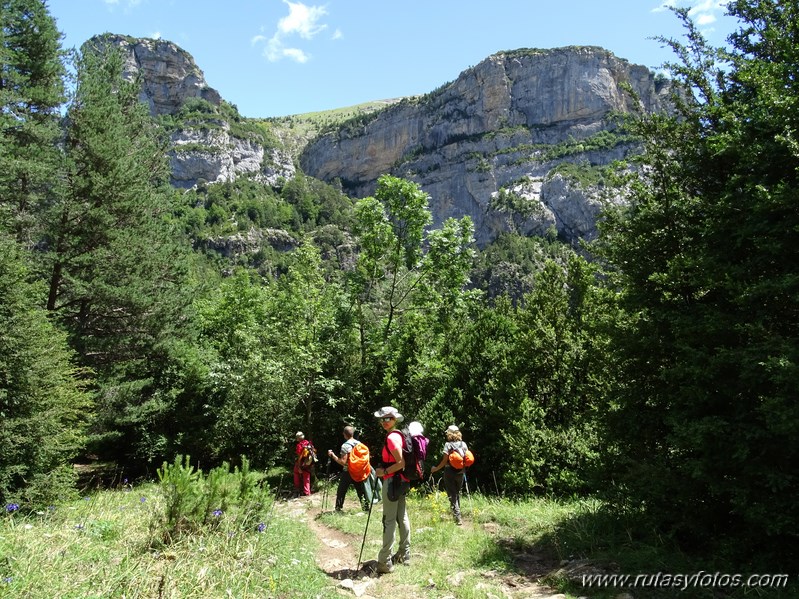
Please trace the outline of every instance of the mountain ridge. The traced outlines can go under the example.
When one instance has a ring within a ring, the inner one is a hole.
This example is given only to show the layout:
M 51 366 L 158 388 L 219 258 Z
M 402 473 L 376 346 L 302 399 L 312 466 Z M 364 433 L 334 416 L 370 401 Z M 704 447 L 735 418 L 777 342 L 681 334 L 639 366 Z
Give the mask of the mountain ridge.
M 190 55 L 171 42 L 107 34 L 103 37 L 127 53 L 126 75 L 142 79 L 142 96 L 155 116 L 185 116 L 187 105 L 199 109 L 175 124 L 171 133 L 172 184 L 182 188 L 249 177 L 273 187 L 301 173 L 339 186 L 353 198 L 372 194 L 378 177 L 385 173 L 413 180 L 430 196 L 435 226 L 450 217 L 470 216 L 475 224 L 476 242 L 482 247 L 507 230 L 524 235 L 555 235 L 574 246 L 596 236 L 596 222 L 605 201 L 622 202 L 618 194 L 604 198 L 597 172 L 637 151 L 637 145 L 618 125 L 620 115 L 667 110 L 670 86 L 645 67 L 631 63 L 598 46 L 572 46 L 550 49 L 526 48 L 497 52 L 427 94 L 301 115 L 258 119 L 244 118 L 209 85 Z M 587 176 L 574 176 L 581 169 Z

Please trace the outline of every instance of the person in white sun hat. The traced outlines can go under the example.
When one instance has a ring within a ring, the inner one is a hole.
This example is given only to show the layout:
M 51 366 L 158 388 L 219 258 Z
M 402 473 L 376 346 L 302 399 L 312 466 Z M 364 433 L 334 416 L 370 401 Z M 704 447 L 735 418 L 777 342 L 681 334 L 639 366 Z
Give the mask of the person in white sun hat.
M 394 563 L 410 564 L 410 523 L 406 508 L 406 494 L 409 488 L 409 482 L 403 478 L 401 473 L 405 466 L 402 450 L 404 436 L 396 427 L 405 418 L 394 407 L 386 406 L 373 413 L 386 433 L 386 442 L 382 449 L 382 465 L 376 469 L 376 475 L 383 479 L 383 543 L 378 555 L 377 572 L 383 574 L 393 572 Z M 391 555 L 397 527 L 399 527 L 399 544 L 397 554 Z

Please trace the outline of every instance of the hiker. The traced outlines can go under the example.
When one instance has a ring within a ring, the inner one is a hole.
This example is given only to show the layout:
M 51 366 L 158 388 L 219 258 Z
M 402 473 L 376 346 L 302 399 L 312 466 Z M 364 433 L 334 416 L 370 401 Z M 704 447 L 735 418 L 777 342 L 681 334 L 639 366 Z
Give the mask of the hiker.
M 378 554 L 377 573 L 389 573 L 393 571 L 394 563 L 410 564 L 410 523 L 406 509 L 406 494 L 410 486 L 409 482 L 403 479 L 401 472 L 405 466 L 403 451 L 404 436 L 395 426 L 405 418 L 394 407 L 383 407 L 374 414 L 387 435 L 381 454 L 382 464 L 376 469 L 376 473 L 383 481 L 383 544 Z M 399 526 L 399 545 L 397 554 L 391 555 L 397 526 Z
M 309 496 L 311 493 L 311 471 L 313 467 L 313 462 L 311 455 L 313 447 L 310 441 L 306 440 L 303 432 L 300 431 L 295 434 L 296 445 L 295 450 L 296 455 L 293 469 L 294 479 L 294 490 L 295 496 Z
M 348 467 L 350 454 L 354 447 L 361 442 L 354 438 L 355 429 L 351 426 L 345 426 L 343 430 L 343 435 L 345 440 L 340 449 L 339 455 L 337 457 L 332 450 L 328 450 L 328 456 L 343 468 L 339 476 L 339 482 L 337 490 L 335 506 L 335 511 L 342 512 L 347 490 L 351 484 L 355 487 L 357 495 L 363 510 L 368 512 L 369 506 L 364 480 L 357 481 L 353 479 Z M 368 478 L 368 471 L 366 475 Z
M 446 430 L 446 440 L 441 461 L 431 469 L 431 474 L 436 472 L 444 468 L 444 486 L 450 502 L 451 508 L 456 524 L 460 526 L 462 522 L 460 508 L 460 491 L 462 487 L 464 479 L 464 469 L 454 467 L 450 461 L 450 455 L 455 452 L 462 456 L 468 449 L 468 445 L 462 440 L 462 433 L 456 425 L 450 425 Z

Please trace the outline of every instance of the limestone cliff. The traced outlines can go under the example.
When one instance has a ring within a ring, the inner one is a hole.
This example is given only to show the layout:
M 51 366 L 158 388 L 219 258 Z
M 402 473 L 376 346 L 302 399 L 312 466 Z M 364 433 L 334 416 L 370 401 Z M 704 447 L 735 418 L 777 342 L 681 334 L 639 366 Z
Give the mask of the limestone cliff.
M 436 224 L 448 217 L 468 215 L 474 220 L 478 244 L 484 245 L 502 231 L 514 228 L 525 234 L 539 234 L 554 226 L 561 237 L 573 241 L 594 236 L 599 204 L 596 189 L 581 189 L 552 170 L 565 161 L 598 167 L 625 156 L 637 147 L 629 139 L 613 133 L 612 115 L 638 109 L 653 111 L 664 110 L 668 92 L 646 67 L 631 64 L 598 47 L 571 47 L 548 50 L 521 50 L 498 53 L 462 73 L 456 80 L 423 97 L 405 100 L 378 113 L 370 121 L 346 125 L 311 142 L 301 154 L 301 166 L 307 174 L 325 180 L 340 179 L 346 191 L 360 198 L 373 193 L 378 176 L 387 173 L 413 179 L 429 194 Z M 513 202 L 497 202 L 503 196 L 513 196 Z M 635 93 L 637 100 L 623 90 L 628 85 Z
M 352 198 L 373 194 L 377 178 L 384 172 L 414 180 L 430 195 L 435 225 L 447 218 L 469 215 L 474 222 L 478 245 L 485 245 L 503 231 L 513 230 L 526 235 L 556 234 L 573 243 L 594 237 L 601 204 L 599 190 L 563 168 L 566 163 L 593 170 L 636 151 L 638 145 L 615 129 L 613 116 L 634 110 L 659 111 L 666 107 L 669 89 L 646 68 L 628 62 L 599 47 L 571 47 L 546 50 L 525 49 L 496 53 L 428 95 L 394 102 L 381 111 L 363 114 L 298 149 L 285 147 L 278 132 L 269 139 L 247 119 L 241 118 L 208 83 L 190 55 L 171 42 L 106 34 L 100 38 L 121 48 L 126 59 L 125 75 L 142 81 L 142 98 L 158 118 L 175 117 L 171 137 L 172 185 L 185 188 L 247 176 L 273 187 L 295 176 L 295 158 L 306 174 L 330 182 L 338 180 Z M 210 114 L 186 116 L 184 108 L 191 99 L 194 105 L 209 104 Z
M 179 126 L 170 132 L 171 149 L 169 155 L 172 176 L 170 181 L 175 187 L 188 188 L 198 184 L 231 181 L 242 175 L 249 176 L 267 185 L 275 185 L 279 180 L 292 178 L 296 171 L 292 157 L 280 147 L 266 144 L 257 136 L 233 134 L 230 121 L 220 117 L 208 119 L 184 119 L 179 121 Z M 94 43 L 104 43 L 116 46 L 121 50 L 125 61 L 122 75 L 130 80 L 137 79 L 141 82 L 141 100 L 149 106 L 151 114 L 158 116 L 179 114 L 188 100 L 200 99 L 217 108 L 223 103 L 221 95 L 206 83 L 203 72 L 198 68 L 190 54 L 167 40 L 134 38 L 122 35 L 106 34 L 92 39 Z

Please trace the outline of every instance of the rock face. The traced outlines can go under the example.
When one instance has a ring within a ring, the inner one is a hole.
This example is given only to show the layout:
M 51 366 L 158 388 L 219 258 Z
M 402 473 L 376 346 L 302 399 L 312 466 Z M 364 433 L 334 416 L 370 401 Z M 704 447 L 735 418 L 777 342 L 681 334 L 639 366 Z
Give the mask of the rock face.
M 134 38 L 122 35 L 108 34 L 93 39 L 116 46 L 122 50 L 125 61 L 123 76 L 131 80 L 139 76 L 142 83 L 141 100 L 149 106 L 152 115 L 176 114 L 185 101 L 190 98 L 201 98 L 217 106 L 221 103 L 222 99 L 219 93 L 206 84 L 203 72 L 199 69 L 190 55 L 175 44 L 166 40 Z
M 362 116 L 307 144 L 298 159 L 305 174 L 330 182 L 337 180 L 351 197 L 364 197 L 373 193 L 379 176 L 386 173 L 416 181 L 430 195 L 435 227 L 448 217 L 472 217 L 478 245 L 484 246 L 504 231 L 513 230 L 525 235 L 556 234 L 573 243 L 594 237 L 602 201 L 624 201 L 620 197 L 600 199 L 599 190 L 563 168 L 563 162 L 595 170 L 638 150 L 636 144 L 617 132 L 612 116 L 637 110 L 652 112 L 666 109 L 670 90 L 665 82 L 659 82 L 647 68 L 629 63 L 598 47 L 569 47 L 549 50 L 522 49 L 492 55 L 451 82 L 422 97 L 407 98 L 373 114 Z M 154 115 L 178 115 L 179 127 L 171 132 L 172 185 L 187 189 L 201 183 L 226 182 L 245 175 L 272 187 L 296 176 L 293 150 L 246 133 L 245 119 L 226 120 L 225 104 L 217 91 L 209 87 L 192 57 L 172 42 L 107 34 L 95 39 L 121 47 L 126 58 L 125 75 L 142 81 L 142 98 Z M 209 118 L 191 120 L 180 113 L 187 99 L 203 99 L 215 108 Z M 627 85 L 634 91 L 634 97 L 623 90 Z
M 172 147 L 169 153 L 173 187 L 190 188 L 201 182 L 213 183 L 231 181 L 242 175 L 249 176 L 267 185 L 276 185 L 280 179 L 290 180 L 297 170 L 290 155 L 279 148 L 268 148 L 257 141 L 232 135 L 230 123 L 221 118 L 194 122 L 185 120 L 170 136 Z M 108 34 L 94 38 L 95 42 L 110 44 L 120 48 L 125 59 L 123 75 L 130 80 L 138 78 L 142 86 L 140 99 L 148 105 L 152 115 L 177 115 L 188 99 L 199 98 L 218 108 L 222 102 L 220 94 L 206 83 L 203 72 L 199 69 L 190 55 L 175 44 L 165 40 L 131 38 L 123 35 Z
M 217 122 L 215 128 L 209 128 L 206 121 L 194 128 L 190 122 L 170 135 L 172 147 L 169 153 L 172 185 L 181 188 L 190 188 L 201 182 L 215 183 L 235 180 L 238 176 L 247 175 L 266 185 L 277 186 L 281 179 L 289 180 L 295 176 L 296 169 L 291 157 L 285 152 L 275 148 L 267 148 L 256 141 L 234 137 L 230 133 L 230 125 L 224 121 Z
M 522 233 L 537 234 L 554 226 L 560 236 L 571 241 L 594 235 L 599 205 L 596 189 L 581 189 L 552 170 L 564 161 L 600 167 L 629 154 L 637 146 L 612 133 L 611 115 L 639 109 L 647 112 L 665 110 L 668 91 L 646 67 L 633 65 L 598 47 L 572 47 L 549 50 L 523 50 L 499 53 L 462 73 L 455 81 L 423 97 L 405 100 L 380 112 L 366 125 L 344 127 L 309 144 L 301 154 L 301 166 L 307 174 L 328 181 L 339 178 L 349 194 L 362 197 L 373 193 L 378 176 L 386 173 L 414 180 L 430 195 L 435 225 L 450 217 L 470 216 L 474 222 L 478 245 L 485 245 L 503 231 L 517 227 Z M 523 202 L 535 204 L 525 216 L 495 207 L 496 196 L 510 193 Z M 622 88 L 628 84 L 636 94 L 639 105 Z

